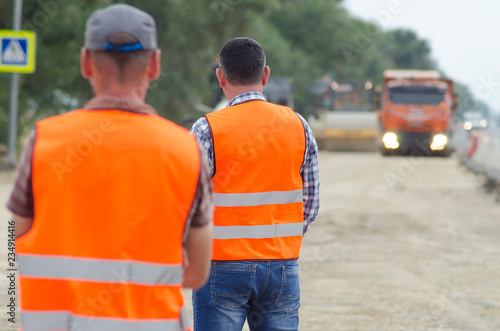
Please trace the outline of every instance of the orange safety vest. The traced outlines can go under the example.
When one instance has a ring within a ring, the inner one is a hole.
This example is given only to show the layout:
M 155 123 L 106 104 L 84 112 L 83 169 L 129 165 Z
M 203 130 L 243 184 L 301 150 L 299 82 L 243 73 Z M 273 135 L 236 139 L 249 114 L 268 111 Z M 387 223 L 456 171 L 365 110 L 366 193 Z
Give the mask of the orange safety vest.
M 200 156 L 195 138 L 184 129 L 155 115 L 147 115 L 115 110 L 78 110 L 40 121 L 36 128 L 37 137 L 33 154 L 32 177 L 35 215 L 32 227 L 28 233 L 18 239 L 16 244 L 19 262 L 19 270 L 21 323 L 24 331 L 37 330 L 160 330 L 183 331 L 189 329 L 182 290 L 183 259 L 182 249 L 184 228 L 196 191 L 200 169 Z
M 206 115 L 212 133 L 215 159 L 215 174 L 213 178 L 215 213 L 214 212 L 213 260 L 273 260 L 298 258 L 303 234 L 303 185 L 300 171 L 303 163 L 306 143 L 304 127 L 299 117 L 290 108 L 256 100 L 229 107 Z

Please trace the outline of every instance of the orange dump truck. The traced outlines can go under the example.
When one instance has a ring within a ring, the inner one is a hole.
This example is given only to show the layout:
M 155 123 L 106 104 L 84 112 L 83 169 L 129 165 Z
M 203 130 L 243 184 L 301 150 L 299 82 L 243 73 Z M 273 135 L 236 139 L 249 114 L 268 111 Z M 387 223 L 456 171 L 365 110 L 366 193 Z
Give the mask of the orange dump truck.
M 441 78 L 440 72 L 431 70 L 385 70 L 379 102 L 380 146 L 383 155 L 416 153 L 415 155 L 435 155 L 450 156 L 451 150 L 449 144 L 451 136 L 451 131 L 456 105 L 453 82 L 448 79 Z

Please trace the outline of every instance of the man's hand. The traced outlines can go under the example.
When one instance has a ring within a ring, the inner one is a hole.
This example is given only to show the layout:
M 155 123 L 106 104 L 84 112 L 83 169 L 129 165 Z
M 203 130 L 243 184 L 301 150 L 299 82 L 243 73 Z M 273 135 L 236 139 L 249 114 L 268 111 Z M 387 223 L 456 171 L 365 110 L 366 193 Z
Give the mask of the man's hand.
M 15 223 L 15 228 L 16 238 L 20 237 L 21 236 L 30 230 L 31 227 L 33 222 L 33 218 L 29 217 L 25 217 L 14 214 L 13 214 L 12 218 L 14 219 Z

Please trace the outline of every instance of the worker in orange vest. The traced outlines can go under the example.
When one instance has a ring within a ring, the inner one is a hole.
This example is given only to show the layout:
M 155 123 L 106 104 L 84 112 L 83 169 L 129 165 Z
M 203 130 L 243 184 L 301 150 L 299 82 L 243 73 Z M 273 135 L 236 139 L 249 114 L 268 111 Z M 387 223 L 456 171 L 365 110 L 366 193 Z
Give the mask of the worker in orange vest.
M 190 329 L 181 287 L 199 288 L 204 284 L 209 272 L 212 241 L 212 200 L 207 158 L 194 137 L 186 130 L 158 116 L 153 108 L 144 103 L 150 81 L 158 78 L 160 70 L 160 52 L 157 48 L 155 21 L 149 14 L 127 5 L 119 4 L 94 12 L 87 21 L 84 46 L 81 52 L 81 69 L 83 76 L 90 81 L 95 97 L 82 108 L 38 122 L 25 147 L 18 175 L 7 207 L 14 213 L 19 272 L 21 325 L 24 331 L 65 330 L 169 330 L 182 331 Z
M 297 330 L 300 299 L 298 259 L 303 235 L 317 215 L 319 206 L 319 180 L 316 142 L 309 127 L 304 119 L 290 108 L 266 102 L 262 94 L 271 70 L 266 65 L 264 51 L 256 41 L 248 38 L 235 38 L 226 43 L 220 53 L 220 66 L 216 71 L 218 82 L 229 102 L 228 107 L 208 114 L 196 122 L 191 129 L 207 152 L 213 178 L 215 211 L 214 218 L 214 243 L 210 281 L 199 290 L 193 292 L 194 326 L 196 331 L 211 330 L 240 331 L 246 319 L 251 330 Z

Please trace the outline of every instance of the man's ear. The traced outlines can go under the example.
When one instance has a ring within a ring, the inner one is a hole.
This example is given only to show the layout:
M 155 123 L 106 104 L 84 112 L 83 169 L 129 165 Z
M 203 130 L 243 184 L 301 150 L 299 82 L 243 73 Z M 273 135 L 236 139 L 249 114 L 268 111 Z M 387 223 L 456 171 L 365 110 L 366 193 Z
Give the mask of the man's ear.
M 218 68 L 216 70 L 216 75 L 219 82 L 219 86 L 222 88 L 224 88 L 226 85 L 227 80 L 226 79 L 225 75 L 222 69 Z
M 90 78 L 92 75 L 92 67 L 90 61 L 91 61 L 91 57 L 90 53 L 87 49 L 83 48 L 82 47 L 80 54 L 80 67 L 82 76 L 86 79 Z
M 161 69 L 161 50 L 158 49 L 154 51 L 154 52 L 151 56 L 149 65 L 148 66 L 148 77 L 154 80 L 158 79 L 160 75 Z
M 269 66 L 265 66 L 263 73 L 262 82 L 262 86 L 266 86 L 267 84 L 268 79 L 270 75 L 270 68 Z

